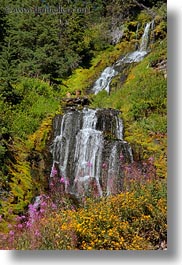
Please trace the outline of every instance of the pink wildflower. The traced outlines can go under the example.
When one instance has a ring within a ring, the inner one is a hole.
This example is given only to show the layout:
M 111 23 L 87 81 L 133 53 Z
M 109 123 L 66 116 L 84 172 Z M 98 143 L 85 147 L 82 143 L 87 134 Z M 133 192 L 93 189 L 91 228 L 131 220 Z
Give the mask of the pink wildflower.
M 103 169 L 106 169 L 107 168 L 107 164 L 105 163 L 103 163 L 102 166 Z
M 53 210 L 57 209 L 57 208 L 56 204 L 52 203 L 51 205 Z
M 65 179 L 66 178 L 62 177 L 61 176 L 60 183 L 64 183 L 65 185 Z
M 58 173 L 57 169 L 54 167 L 53 167 L 51 171 L 51 175 L 49 176 L 54 177 L 58 174 Z
M 60 183 L 64 183 L 65 185 L 69 185 L 69 180 L 65 178 L 62 176 L 60 180 Z
M 37 229 L 35 232 L 35 236 L 38 236 L 36 237 L 40 236 L 40 233 Z
M 14 231 L 11 230 L 9 233 L 10 236 L 14 236 Z
M 20 230 L 21 228 L 22 230 L 23 226 L 22 224 L 18 224 L 17 226 Z
M 148 161 L 152 163 L 153 161 L 154 163 L 154 157 L 149 157 Z
M 91 162 L 87 162 L 87 165 L 88 167 L 92 167 L 92 163 Z
M 42 206 L 40 207 L 46 207 L 47 205 L 48 204 L 44 201 L 43 202 L 42 201 L 40 205 Z
M 41 208 L 39 212 L 42 213 L 46 212 L 45 211 L 45 210 Z
M 32 223 L 29 221 L 26 222 L 26 227 L 29 228 L 32 226 Z

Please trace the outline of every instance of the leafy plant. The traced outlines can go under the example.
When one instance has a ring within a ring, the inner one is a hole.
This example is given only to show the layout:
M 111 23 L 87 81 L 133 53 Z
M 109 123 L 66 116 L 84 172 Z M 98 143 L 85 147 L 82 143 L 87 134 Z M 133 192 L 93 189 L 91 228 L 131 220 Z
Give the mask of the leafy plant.
M 167 241 L 166 234 L 167 229 L 166 210 L 166 182 L 150 180 L 146 183 L 142 183 L 135 180 L 132 184 L 130 190 L 114 196 L 110 196 L 99 200 L 88 199 L 82 202 L 84 204 L 77 209 L 73 206 L 73 201 L 70 206 L 65 206 L 70 204 L 65 204 L 65 194 L 62 194 L 56 204 L 52 200 L 52 195 L 48 196 L 43 195 L 39 196 L 38 201 L 33 204 L 29 205 L 29 211 L 27 216 L 21 215 L 10 229 L 9 234 L 1 234 L 0 246 L 4 249 L 56 249 L 67 250 L 71 249 L 88 250 L 148 250 L 161 248 L 161 241 L 164 245 Z

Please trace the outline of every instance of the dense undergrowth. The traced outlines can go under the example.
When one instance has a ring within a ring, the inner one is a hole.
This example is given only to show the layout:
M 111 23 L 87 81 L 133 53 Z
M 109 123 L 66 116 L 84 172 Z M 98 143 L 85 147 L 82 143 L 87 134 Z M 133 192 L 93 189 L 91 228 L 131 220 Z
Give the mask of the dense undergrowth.
M 22 49 L 21 58 L 17 58 L 19 68 L 14 66 L 14 59 L 17 55 L 12 54 L 13 49 L 17 49 L 16 28 L 12 39 L 14 43 L 11 48 L 6 44 L 2 47 L 3 42 L 6 38 L 6 33 L 2 31 L 4 38 L 0 42 L 0 50 L 2 57 L 1 70 L 2 77 L 0 83 L 0 167 L 0 249 L 76 249 L 87 250 L 96 249 L 125 250 L 162 249 L 167 241 L 167 190 L 166 186 L 167 162 L 167 86 L 164 72 L 157 69 L 159 63 L 166 60 L 166 5 L 159 1 L 159 6 L 153 7 L 152 11 L 156 13 L 153 33 L 153 42 L 150 46 L 150 53 L 142 62 L 130 66 L 112 80 L 110 96 L 104 90 L 94 96 L 87 93 L 104 68 L 112 64 L 121 56 L 134 49 L 138 43 L 142 35 L 145 23 L 151 20 L 151 15 L 145 10 L 141 11 L 135 7 L 136 14 L 124 19 L 122 27 L 124 31 L 122 38 L 116 45 L 109 43 L 104 29 L 110 27 L 106 17 L 99 22 L 96 18 L 96 23 L 88 22 L 88 28 L 84 28 L 84 18 L 75 14 L 75 23 L 69 19 L 71 32 L 63 50 L 63 57 L 59 57 L 59 65 L 55 64 L 57 60 L 57 47 L 52 47 L 54 56 L 45 56 L 49 51 L 44 32 L 43 36 L 39 35 L 35 43 L 41 43 L 33 57 L 34 67 L 31 60 L 32 51 Z M 48 182 L 51 162 L 48 147 L 51 138 L 52 118 L 58 111 L 62 111 L 62 100 L 69 91 L 74 98 L 76 90 L 81 90 L 83 95 L 87 95 L 92 103 L 90 107 L 97 108 L 113 108 L 121 111 L 121 117 L 124 121 L 124 138 L 131 144 L 135 163 L 124 166 L 125 182 L 123 193 L 105 198 L 84 198 L 80 200 L 64 193 L 61 189 L 60 179 L 50 187 Z M 32 36 L 36 37 L 34 21 L 27 20 L 25 24 L 22 20 L 22 33 L 26 33 L 26 24 L 32 27 Z M 32 203 L 33 197 L 41 194 L 39 208 Z M 79 23 L 84 31 L 75 36 Z M 84 65 L 85 59 L 83 53 L 89 55 L 88 63 Z M 6 18 L 2 17 L 3 27 L 6 28 Z M 112 3 L 108 3 L 108 12 L 112 11 Z M 54 39 L 56 33 L 51 30 L 50 36 Z M 41 20 L 41 16 L 35 16 L 35 22 Z M 44 54 L 40 48 L 42 44 L 46 50 Z M 45 61 L 46 66 L 42 68 L 41 61 Z M 62 74 L 57 75 L 58 65 Z M 67 25 L 62 33 L 66 36 Z M 63 22 L 67 20 L 68 15 L 64 15 Z M 17 75 L 15 70 L 21 70 Z M 52 17 L 49 17 L 51 26 Z M 28 72 L 22 75 L 22 71 Z
M 11 249 L 24 250 L 28 249 L 32 250 L 37 249 L 41 250 L 45 249 L 50 250 L 104 250 L 149 250 L 162 249 L 166 247 L 167 239 L 167 215 L 166 200 L 167 190 L 165 181 L 157 180 L 155 176 L 155 171 L 151 159 L 146 161 L 144 166 L 146 170 L 143 174 L 141 170 L 136 163 L 129 165 L 123 165 L 125 174 L 124 191 L 120 194 L 103 198 L 88 198 L 84 197 L 80 200 L 68 194 L 65 194 L 62 188 L 62 183 L 57 177 L 50 185 L 50 193 L 46 194 L 41 194 L 35 203 L 29 205 L 27 213 L 16 217 L 9 227 L 9 233 L 1 233 L 0 246 L 1 249 Z

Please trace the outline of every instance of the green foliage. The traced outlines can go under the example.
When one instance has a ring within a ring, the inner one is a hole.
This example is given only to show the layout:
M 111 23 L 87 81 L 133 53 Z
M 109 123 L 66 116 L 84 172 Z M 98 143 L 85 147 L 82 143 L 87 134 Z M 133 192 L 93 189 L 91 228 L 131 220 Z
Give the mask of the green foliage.
M 105 49 L 108 45 L 107 39 L 104 35 L 103 30 L 106 24 L 101 25 L 99 21 L 93 26 L 96 20 L 102 13 L 104 9 L 104 3 L 101 1 L 96 1 L 93 9 L 93 4 L 88 0 L 86 4 L 79 1 L 74 2 L 70 1 L 59 1 L 53 0 L 48 4 L 32 1 L 24 1 L 22 4 L 17 1 L 4 1 L 1 12 L 6 11 L 6 23 L 8 25 L 4 31 L 4 20 L 2 16 L 2 33 L 4 36 L 2 45 L 3 49 L 1 56 L 6 63 L 21 75 L 32 77 L 43 77 L 47 79 L 62 77 L 71 74 L 73 70 L 79 66 L 84 67 L 88 67 L 95 51 L 99 51 Z M 62 7 L 64 11 L 60 13 L 51 13 L 50 10 L 61 10 Z M 11 56 L 7 59 L 3 54 L 8 52 Z M 23 10 L 31 10 L 31 12 L 19 12 Z M 36 8 L 44 11 L 36 12 Z M 90 37 L 94 31 L 93 39 Z M 46 13 L 46 8 L 48 8 Z
M 135 24 L 137 23 L 137 16 L 143 8 L 135 1 L 131 0 L 126 2 L 120 1 L 103 1 L 99 0 L 95 1 L 61 1 L 53 0 L 48 3 L 37 1 L 27 0 L 22 3 L 19 1 L 9 1 L 3 0 L 1 8 L 1 27 L 2 37 L 0 46 L 1 58 L 0 70 L 6 71 L 3 65 L 8 65 L 8 70 L 12 69 L 12 73 L 16 73 L 24 76 L 44 78 L 48 79 L 55 78 L 61 78 L 70 75 L 75 68 L 79 67 L 88 68 L 93 57 L 100 51 L 102 51 L 109 47 L 111 42 L 110 34 L 115 28 L 120 27 L 132 19 L 136 19 Z M 148 9 L 144 8 L 144 10 L 139 17 L 139 21 L 146 22 Z M 128 40 L 135 38 L 136 24 L 133 31 L 125 34 L 130 36 Z M 164 13 L 164 6 L 160 8 L 159 17 L 162 18 Z M 161 1 L 151 1 L 149 5 L 150 7 Z M 57 12 L 50 12 L 50 10 L 59 10 L 64 9 L 61 13 Z M 7 72 L 4 76 L 7 78 Z M 27 10 L 31 12 L 24 12 Z
M 112 107 L 120 109 L 123 113 L 124 117 L 130 120 L 131 122 L 137 120 L 135 121 L 139 122 L 144 119 L 146 121 L 152 114 L 154 118 L 158 116 L 162 117 L 166 117 L 167 99 L 167 88 L 166 80 L 161 72 L 159 72 L 151 67 L 149 67 L 156 58 L 160 61 L 160 58 L 164 58 L 165 49 L 163 51 L 164 45 L 159 45 L 158 49 L 155 48 L 152 53 L 139 64 L 130 69 L 129 75 L 125 83 L 123 84 L 120 90 L 119 83 L 119 77 L 114 78 L 117 80 L 114 84 L 117 88 L 116 92 L 113 85 L 113 91 L 109 97 L 108 97 L 106 93 L 102 91 L 97 95 L 93 97 L 93 106 L 98 106 L 96 105 L 101 103 L 102 107 Z M 159 131 L 164 132 L 164 125 L 162 131 L 159 127 Z M 148 130 L 152 130 L 149 126 Z
M 104 108 L 106 105 L 107 99 L 109 99 L 108 94 L 105 90 L 100 91 L 97 95 L 92 96 L 92 101 L 93 101 L 91 105 L 93 108 Z
M 104 68 L 112 64 L 121 56 L 134 49 L 135 44 L 141 36 L 145 24 L 151 17 L 147 9 L 142 7 L 132 0 L 128 1 L 86 1 L 89 12 L 81 12 L 76 9 L 85 7 L 85 1 L 63 1 L 51 0 L 48 4 L 52 7 L 56 7 L 60 4 L 64 8 L 71 11 L 58 14 L 35 12 L 15 12 L 15 8 L 45 7 L 45 1 L 12 1 L 2 0 L 0 10 L 0 141 L 0 190 L 1 194 L 0 213 L 4 218 L 0 223 L 0 230 L 8 232 L 8 223 L 13 223 L 15 214 L 22 213 L 36 193 L 40 193 L 47 182 L 44 161 L 47 154 L 45 149 L 50 133 L 51 118 L 60 107 L 60 102 L 67 92 L 75 93 L 78 89 L 85 93 L 89 90 Z M 150 189 L 143 187 L 139 187 L 147 198 L 147 206 L 143 204 L 143 197 L 134 191 L 127 203 L 132 206 L 138 205 L 139 208 L 132 209 L 126 208 L 124 197 L 108 198 L 108 205 L 102 202 L 90 202 L 86 205 L 93 215 L 93 221 L 86 208 L 79 210 L 78 213 L 73 212 L 60 213 L 41 220 L 40 225 L 43 241 L 36 244 L 37 248 L 82 249 L 101 248 L 126 249 L 153 249 L 158 239 L 160 229 L 160 237 L 165 239 L 166 227 L 165 196 L 156 188 Z M 166 82 L 162 72 L 157 71 L 155 65 L 162 60 L 166 59 L 166 2 L 151 0 L 138 3 L 145 5 L 157 14 L 155 18 L 154 41 L 158 41 L 151 46 L 151 53 L 140 64 L 131 66 L 132 69 L 125 69 L 124 75 L 128 78 L 125 82 L 120 82 L 122 73 L 113 80 L 111 85 L 112 89 L 110 96 L 103 90 L 95 96 L 91 96 L 93 107 L 114 108 L 121 110 L 125 125 L 125 138 L 131 145 L 139 159 L 147 158 L 152 155 L 155 157 L 155 164 L 158 176 L 163 179 L 166 175 Z M 36 241 L 35 236 L 29 238 L 31 231 L 24 231 L 15 248 L 24 249 L 33 247 L 29 239 Z M 115 46 L 111 45 L 111 31 L 118 27 L 124 29 L 124 33 L 120 43 Z M 106 224 L 110 224 L 105 237 L 101 234 Z M 151 209 L 148 218 L 145 211 L 150 204 Z M 121 215 L 125 216 L 126 224 L 120 222 Z M 111 216 L 114 208 L 119 215 Z M 96 236 L 91 230 L 96 227 Z M 150 233 L 150 240 L 144 235 Z M 102 213 L 100 219 L 98 209 Z M 131 223 L 130 216 L 134 217 Z M 135 201 L 136 197 L 141 199 Z
M 11 148 L 11 161 L 9 156 L 8 164 L 6 170 L 6 177 L 2 178 L 0 182 L 2 186 L 4 191 L 9 191 L 0 200 L 1 207 L 0 208 L 0 215 L 3 215 L 6 222 L 12 221 L 14 216 L 19 213 L 23 211 L 32 198 L 33 194 L 33 189 L 34 189 L 30 172 L 30 164 L 26 161 L 27 151 L 28 151 L 24 143 L 18 139 L 16 139 L 13 145 L 9 146 L 9 152 Z M 3 227 L 6 229 L 6 226 Z
M 82 68 L 78 68 L 74 70 L 72 75 L 64 81 L 64 87 L 62 84 L 61 89 L 61 90 L 73 93 L 78 89 L 84 92 L 85 94 L 91 88 L 95 81 L 99 76 L 103 69 L 109 65 L 113 64 L 120 56 L 120 55 L 125 53 L 129 51 L 130 50 L 132 45 L 128 42 L 121 42 L 123 43 L 119 43 L 114 47 L 113 48 L 112 46 L 103 51 L 96 54 L 98 55 L 91 60 L 91 65 L 88 69 Z
M 64 197 L 60 197 L 56 204 L 52 201 L 52 197 L 44 196 L 44 200 L 40 204 L 40 212 L 31 205 L 29 208 L 34 215 L 27 220 L 20 217 L 20 221 L 15 223 L 8 235 L 2 234 L 0 240 L 0 248 L 6 249 L 29 250 L 33 249 L 60 250 L 150 250 L 161 249 L 162 245 L 161 243 L 166 244 L 167 240 L 167 202 L 166 198 L 167 194 L 166 181 L 149 181 L 144 184 L 134 181 L 130 190 L 114 196 L 110 196 L 95 200 L 86 198 L 76 211 L 75 206 L 70 207 L 70 202 L 68 198 Z M 6 240 L 1 240 L 3 238 Z
M 128 71 L 128 76 L 125 82 L 121 84 L 120 79 L 123 73 L 122 73 L 115 77 L 111 84 L 112 90 L 109 96 L 105 91 L 102 91 L 93 97 L 92 107 L 96 107 L 109 108 L 109 107 L 121 110 L 121 115 L 125 123 L 125 138 L 132 146 L 140 158 L 140 159 L 150 157 L 151 155 L 155 157 L 156 161 L 157 171 L 160 177 L 166 177 L 166 143 L 167 121 L 167 81 L 164 77 L 163 72 L 159 71 L 154 67 L 156 63 L 166 59 L 166 39 L 153 45 L 151 53 L 141 62 L 138 65 L 134 64 Z M 162 144 L 163 148 L 160 148 Z
M 40 80 L 30 79 L 23 79 L 14 86 L 15 92 L 21 96 L 21 101 L 17 104 L 13 106 L 6 103 L 2 97 L 1 102 L 1 124 L 0 137 L 1 141 L 0 150 L 0 162 L 1 166 L 0 185 L 3 195 L 1 199 L 2 208 L 0 210 L 4 216 L 8 216 L 8 209 L 11 209 L 13 214 L 23 211 L 32 198 L 40 187 L 44 185 L 45 179 L 42 173 L 43 167 L 36 171 L 39 176 L 39 183 L 33 179 L 31 166 L 28 160 L 29 153 L 31 153 L 34 146 L 34 142 L 32 142 L 32 146 L 27 147 L 26 141 L 28 136 L 34 133 L 38 128 L 43 119 L 50 119 L 50 115 L 56 112 L 59 108 L 61 95 L 54 91 L 55 90 L 46 83 Z M 41 146 L 38 151 L 42 152 L 45 148 L 49 127 L 46 125 L 43 130 L 44 134 L 39 136 L 37 134 L 37 141 L 41 141 Z
M 33 79 L 22 79 L 21 83 L 18 83 L 15 87 L 16 91 L 21 97 L 21 102 L 17 106 L 12 109 L 11 116 L 11 132 L 16 135 L 20 137 L 25 137 L 30 134 L 34 132 L 38 127 L 42 119 L 47 115 L 51 113 L 55 113 L 59 106 L 59 102 L 60 96 L 45 82 Z
M 160 115 L 156 113 L 151 113 L 150 117 L 144 118 L 140 121 L 139 122 L 140 126 L 146 130 L 149 130 L 155 132 L 160 132 L 165 134 L 166 133 L 167 125 L 167 119 L 166 115 Z
M 4 217 L 5 222 L 2 228 L 0 225 L 0 230 L 7 229 L 8 222 L 13 222 L 14 217 L 18 214 L 22 213 L 35 195 L 40 193 L 47 188 L 47 177 L 45 173 L 45 169 L 46 165 L 44 160 L 47 154 L 44 153 L 46 148 L 47 142 L 48 141 L 52 123 L 52 116 L 45 119 L 40 128 L 33 134 L 29 136 L 28 140 L 20 140 L 20 138 L 14 138 L 14 143 L 8 144 L 8 150 L 11 154 L 11 158 L 10 155 L 7 160 L 6 175 L 1 172 L 0 187 L 2 188 L 1 192 L 5 194 L 1 197 L 0 204 L 0 215 Z

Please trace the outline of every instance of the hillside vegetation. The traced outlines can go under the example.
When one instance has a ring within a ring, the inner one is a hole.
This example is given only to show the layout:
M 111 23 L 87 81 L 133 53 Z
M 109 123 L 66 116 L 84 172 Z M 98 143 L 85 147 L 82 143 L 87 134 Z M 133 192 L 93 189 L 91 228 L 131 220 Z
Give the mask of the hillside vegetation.
M 54 0 L 46 1 L 12 1 L 0 0 L 0 32 L 1 36 L 0 45 L 0 165 L 0 249 L 110 249 L 114 250 L 127 249 L 164 249 L 167 241 L 167 180 L 167 86 L 166 71 L 167 49 L 167 24 L 166 1 L 149 0 L 107 1 Z M 90 99 L 92 108 L 113 108 L 121 111 L 120 115 L 124 122 L 124 139 L 130 143 L 133 151 L 134 163 L 130 165 L 124 165 L 125 179 L 125 188 L 122 194 L 100 199 L 87 199 L 83 201 L 77 201 L 59 190 L 59 185 L 54 185 L 55 193 L 49 190 L 48 183 L 51 166 L 51 157 L 49 151 L 49 146 L 52 139 L 52 118 L 58 113 L 62 113 L 64 106 L 62 100 L 68 92 L 74 97 L 77 90 Z M 116 60 L 130 51 L 134 51 L 139 43 L 146 23 L 153 20 L 155 25 L 151 33 L 150 52 L 140 63 L 134 63 L 124 69 L 112 80 L 110 95 L 104 90 L 95 95 L 89 94 L 90 89 L 105 67 L 112 65 Z M 38 195 L 42 196 L 42 210 L 38 212 L 33 206 L 33 198 Z M 33 221 L 27 211 L 33 212 Z

